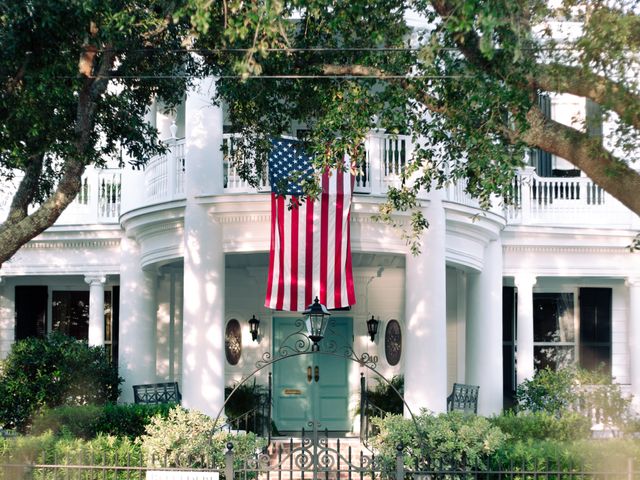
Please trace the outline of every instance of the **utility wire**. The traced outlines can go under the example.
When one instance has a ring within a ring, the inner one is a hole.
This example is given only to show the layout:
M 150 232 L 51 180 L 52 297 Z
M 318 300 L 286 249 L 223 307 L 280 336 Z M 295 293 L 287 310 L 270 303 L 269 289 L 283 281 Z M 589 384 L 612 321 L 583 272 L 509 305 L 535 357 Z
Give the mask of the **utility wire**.
M 475 78 L 475 76 L 467 75 L 385 75 L 381 76 L 371 75 L 251 75 L 247 76 L 239 75 L 210 75 L 216 79 L 242 79 L 246 80 L 253 79 L 346 79 L 350 80 L 367 79 L 387 80 L 398 79 L 462 79 Z M 85 77 L 73 76 L 60 76 L 55 78 L 59 79 L 72 80 L 80 78 L 97 79 L 101 78 L 114 79 L 153 79 L 157 80 L 168 79 L 183 79 L 200 78 L 199 75 L 117 75 L 104 77 L 92 76 Z

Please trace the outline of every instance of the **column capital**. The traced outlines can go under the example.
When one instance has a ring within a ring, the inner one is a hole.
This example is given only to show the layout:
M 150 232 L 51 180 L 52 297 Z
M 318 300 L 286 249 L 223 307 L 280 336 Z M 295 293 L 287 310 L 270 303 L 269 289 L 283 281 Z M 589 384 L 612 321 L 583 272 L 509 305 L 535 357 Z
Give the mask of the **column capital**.
M 86 274 L 84 278 L 85 282 L 90 285 L 103 285 L 106 281 L 106 275 L 96 274 Z
M 625 278 L 625 286 L 630 287 L 640 287 L 640 276 L 631 276 L 633 277 L 629 277 Z
M 519 289 L 529 289 L 533 287 L 537 282 L 537 276 L 534 274 L 526 272 L 527 273 L 519 273 L 514 276 L 514 282 L 515 286 Z

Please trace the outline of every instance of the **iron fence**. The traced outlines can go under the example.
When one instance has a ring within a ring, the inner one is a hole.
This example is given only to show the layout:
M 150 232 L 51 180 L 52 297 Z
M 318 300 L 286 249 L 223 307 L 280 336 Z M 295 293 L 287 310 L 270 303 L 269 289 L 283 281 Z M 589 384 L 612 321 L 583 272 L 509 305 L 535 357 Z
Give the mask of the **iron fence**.
M 552 460 L 541 462 L 503 463 L 490 459 L 467 464 L 464 459 L 454 461 L 421 459 L 412 463 L 400 445 L 394 459 L 378 457 L 367 450 L 341 446 L 340 441 L 329 442 L 327 438 L 309 437 L 272 445 L 270 449 L 256 453 L 253 458 L 241 460 L 235 455 L 232 444 L 228 444 L 223 458 L 218 460 L 196 457 L 182 459 L 180 467 L 161 459 L 152 459 L 150 467 L 139 455 L 115 456 L 109 452 L 80 452 L 74 455 L 57 456 L 42 452 L 7 453 L 0 457 L 0 478 L 8 480 L 241 480 L 476 480 L 640 480 L 640 471 L 636 469 L 631 458 L 614 467 L 600 468 L 594 465 L 570 464 Z

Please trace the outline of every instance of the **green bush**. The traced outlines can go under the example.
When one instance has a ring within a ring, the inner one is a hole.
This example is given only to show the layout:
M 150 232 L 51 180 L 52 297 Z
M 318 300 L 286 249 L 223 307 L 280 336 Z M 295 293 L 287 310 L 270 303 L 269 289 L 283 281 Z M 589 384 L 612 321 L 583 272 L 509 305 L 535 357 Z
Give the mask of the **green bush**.
M 197 411 L 174 407 L 166 418 L 154 417 L 146 429 L 146 434 L 141 437 L 141 443 L 144 456 L 147 465 L 157 467 L 206 468 L 224 469 L 224 455 L 227 450 L 226 446 L 228 442 L 232 442 L 237 468 L 254 456 L 256 451 L 262 449 L 266 444 L 265 439 L 259 439 L 253 432 L 242 435 L 236 435 L 216 429 L 215 420 Z
M 228 400 L 225 406 L 225 413 L 228 419 L 232 420 L 246 413 L 255 408 L 266 394 L 266 388 L 255 383 L 251 384 L 245 384 L 238 386 L 234 393 L 235 385 L 231 386 L 225 387 L 225 400 Z M 233 391 L 233 395 L 229 397 Z
M 0 439 L 0 464 L 11 464 L 19 466 L 0 467 L 0 478 L 11 479 L 30 478 L 34 480 L 53 480 L 63 478 L 67 480 L 85 480 L 89 478 L 95 478 L 96 469 L 89 466 L 94 465 L 126 466 L 128 465 L 137 466 L 141 464 L 141 452 L 140 445 L 125 437 L 121 438 L 110 436 L 99 436 L 89 441 L 75 438 L 63 437 L 57 437 L 49 432 L 39 436 L 23 436 L 7 439 Z M 37 463 L 56 465 L 87 465 L 87 469 L 77 468 L 60 470 L 48 469 L 33 469 L 19 465 Z M 116 470 L 100 472 L 100 479 L 115 479 Z
M 434 416 L 423 411 L 414 420 L 397 415 L 390 415 L 382 419 L 374 417 L 373 422 L 379 429 L 379 434 L 373 438 L 373 446 L 379 453 L 377 457 L 384 469 L 394 469 L 396 454 L 396 447 L 401 444 L 404 450 L 405 465 L 409 468 L 415 468 L 416 462 L 432 462 L 442 469 L 452 468 L 462 463 L 477 465 L 480 469 L 484 466 L 487 458 L 501 447 L 507 441 L 507 436 L 498 428 L 492 425 L 486 418 L 459 412 L 451 412 Z
M 591 434 L 590 428 L 591 424 L 589 419 L 582 415 L 574 412 L 568 412 L 559 417 L 543 411 L 536 412 L 523 412 L 519 413 L 507 412 L 489 419 L 491 423 L 513 439 L 518 441 L 537 440 L 547 440 L 570 441 L 589 438 Z
M 519 411 L 525 410 L 531 412 L 545 412 L 558 415 L 568 410 L 568 408 L 576 403 L 577 397 L 575 390 L 575 371 L 568 369 L 553 370 L 548 367 L 538 371 L 532 379 L 528 379 L 518 386 L 516 393 L 516 399 Z
M 556 371 L 546 368 L 537 372 L 533 379 L 527 380 L 518 386 L 516 394 L 519 411 L 542 412 L 561 417 L 571 412 L 580 412 L 584 415 L 590 417 L 595 412 L 621 428 L 628 419 L 631 399 L 624 396 L 621 391 L 620 386 L 611 382 L 611 377 L 599 371 L 592 372 L 580 369 L 562 369 Z
M 367 398 L 371 403 L 385 412 L 396 414 L 402 414 L 404 405 L 402 397 L 404 394 L 404 377 L 401 375 L 394 375 L 388 383 L 377 378 L 377 385 L 372 389 L 367 389 Z
M 109 404 L 102 406 L 89 405 L 79 406 L 63 406 L 44 410 L 34 417 L 31 429 L 31 434 L 38 435 L 50 430 L 55 435 L 70 435 L 77 438 L 90 439 L 100 434 L 127 437 L 134 439 L 144 434 L 146 425 L 150 422 L 151 418 L 157 415 L 164 417 L 168 415 L 171 405 L 122 405 Z
M 503 443 L 492 455 L 492 467 L 517 471 L 526 470 L 530 471 L 545 469 L 555 471 L 578 471 L 625 472 L 629 458 L 637 465 L 640 460 L 640 445 L 637 441 L 618 439 L 595 440 L 591 439 L 568 442 L 530 439 L 526 441 L 512 441 Z
M 22 432 L 26 430 L 34 413 L 44 407 L 55 407 L 63 405 L 103 404 L 116 401 L 119 394 L 119 385 L 122 380 L 118 377 L 116 368 L 110 364 L 103 348 L 89 347 L 86 343 L 58 333 L 54 333 L 44 339 L 32 338 L 19 341 L 14 344 L 0 371 L 0 426 L 7 428 L 16 428 Z

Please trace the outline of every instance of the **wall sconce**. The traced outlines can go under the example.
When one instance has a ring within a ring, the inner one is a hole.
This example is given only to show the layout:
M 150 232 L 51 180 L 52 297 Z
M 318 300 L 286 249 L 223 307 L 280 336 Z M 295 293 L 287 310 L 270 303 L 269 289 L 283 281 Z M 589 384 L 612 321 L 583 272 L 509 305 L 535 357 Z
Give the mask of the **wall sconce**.
M 248 321 L 251 335 L 253 341 L 257 341 L 258 339 L 258 335 L 260 320 L 255 317 L 255 315 L 253 315 L 251 319 Z
M 373 342 L 378 331 L 378 329 L 379 321 L 375 319 L 373 315 L 372 315 L 371 319 L 367 320 L 367 330 L 371 340 Z

